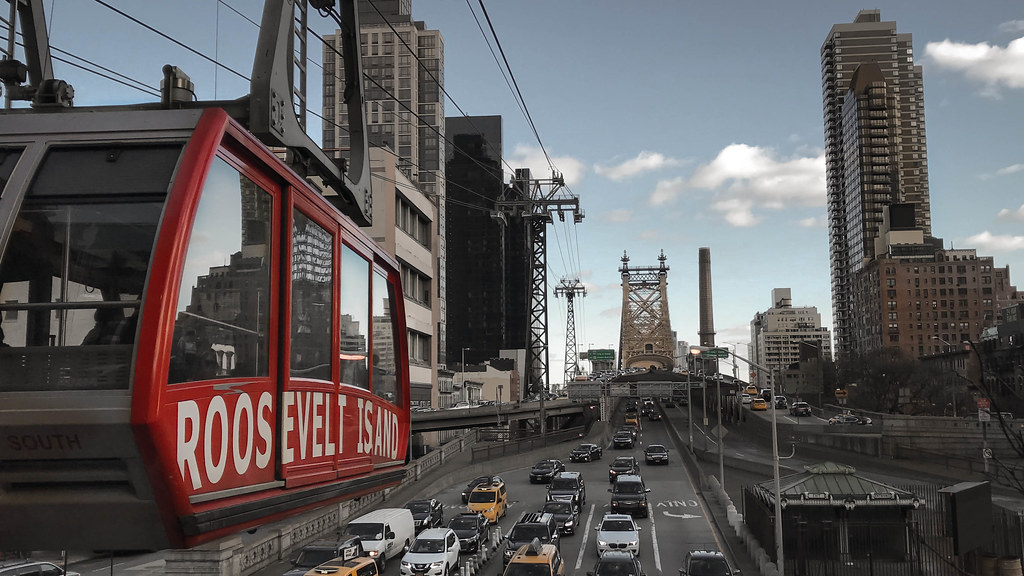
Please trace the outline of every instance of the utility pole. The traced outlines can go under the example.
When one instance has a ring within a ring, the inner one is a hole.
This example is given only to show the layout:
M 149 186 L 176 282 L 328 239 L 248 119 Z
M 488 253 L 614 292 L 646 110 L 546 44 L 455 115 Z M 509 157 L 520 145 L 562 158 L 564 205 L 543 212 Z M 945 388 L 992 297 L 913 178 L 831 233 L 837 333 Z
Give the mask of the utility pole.
M 563 222 L 567 212 L 572 215 L 574 223 L 581 223 L 585 215 L 579 207 L 579 199 L 567 192 L 561 193 L 565 182 L 560 174 L 554 172 L 551 179 L 532 179 L 530 169 L 521 168 L 516 170 L 510 186 L 500 200 L 496 202 L 496 210 L 501 214 L 519 216 L 524 220 L 526 228 L 526 248 L 530 256 L 529 271 L 530 283 L 527 289 L 529 303 L 527 355 L 525 373 L 528 389 L 540 392 L 540 430 L 542 434 L 546 432 L 545 395 L 548 391 L 547 286 L 546 228 L 555 213 Z
M 576 279 L 571 280 L 563 278 L 559 286 L 555 287 L 554 294 L 556 298 L 560 295 L 564 295 L 567 301 L 567 316 L 566 339 L 564 374 L 564 380 L 566 384 L 573 381 L 580 372 L 579 367 L 575 332 L 574 309 L 574 297 L 578 294 L 585 298 L 587 289 Z

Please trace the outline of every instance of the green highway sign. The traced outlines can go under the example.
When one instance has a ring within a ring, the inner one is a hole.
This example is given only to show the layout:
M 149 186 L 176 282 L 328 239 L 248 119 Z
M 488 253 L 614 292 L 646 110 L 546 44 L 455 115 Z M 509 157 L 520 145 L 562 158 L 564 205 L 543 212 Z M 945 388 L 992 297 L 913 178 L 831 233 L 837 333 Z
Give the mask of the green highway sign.
M 701 355 L 707 358 L 711 358 L 722 359 L 729 357 L 729 353 L 728 349 L 724 348 L 718 348 L 716 347 L 701 351 Z
M 610 362 L 615 360 L 615 351 L 612 349 L 592 349 L 588 351 L 588 359 L 591 361 L 606 361 Z

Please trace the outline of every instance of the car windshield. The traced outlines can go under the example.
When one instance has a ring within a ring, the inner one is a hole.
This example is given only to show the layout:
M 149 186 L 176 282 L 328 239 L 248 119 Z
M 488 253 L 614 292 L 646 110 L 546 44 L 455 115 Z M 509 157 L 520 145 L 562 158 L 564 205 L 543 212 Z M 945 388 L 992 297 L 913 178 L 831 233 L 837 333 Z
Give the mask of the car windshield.
M 642 484 L 638 482 L 622 482 L 621 480 L 615 484 L 614 493 L 621 494 L 640 494 L 644 492 L 644 488 Z
M 550 489 L 555 490 L 575 490 L 577 486 L 575 480 L 568 478 L 556 478 L 552 480 L 550 485 Z
M 605 560 L 600 560 L 594 571 L 595 576 L 638 576 L 638 572 L 636 568 L 636 564 L 632 561 L 620 560 L 609 561 Z
M 690 560 L 688 575 L 691 576 L 730 576 L 731 572 L 727 563 L 723 558 L 700 558 Z
M 628 520 L 604 520 L 601 526 L 601 530 L 614 532 L 623 531 L 635 531 L 633 523 Z
M 554 463 L 550 461 L 543 461 L 545 462 L 540 462 L 535 465 L 535 469 L 550 469 L 554 467 Z
M 410 547 L 408 551 L 415 553 L 439 553 L 444 551 L 444 539 L 431 539 L 417 538 Z
M 664 446 L 656 445 L 652 445 L 648 447 L 647 451 L 650 453 L 662 453 L 667 452 L 667 450 Z
M 478 521 L 476 518 L 466 517 L 458 517 L 452 519 L 449 524 L 449 527 L 456 530 L 466 530 L 478 527 Z
M 425 502 L 409 502 L 406 507 L 412 512 L 415 513 L 430 513 L 430 507 L 429 503 Z
M 618 468 L 627 468 L 632 466 L 632 460 L 626 459 L 617 459 L 613 462 L 612 466 Z
M 470 494 L 469 501 L 471 503 L 491 503 L 496 502 L 497 492 L 491 491 L 475 491 Z
M 504 576 L 552 576 L 550 566 L 545 563 L 511 563 L 505 571 Z
M 528 542 L 535 538 L 539 538 L 543 543 L 549 540 L 547 531 L 543 526 L 531 525 L 516 525 L 512 530 L 510 537 L 513 541 Z
M 562 502 L 549 502 L 544 505 L 543 512 L 557 514 L 572 514 L 572 504 L 568 502 Z
M 379 523 L 352 523 L 348 525 L 347 533 L 359 536 L 365 540 L 379 540 L 383 539 L 383 525 Z
M 295 567 L 308 568 L 312 568 L 335 558 L 334 550 L 325 548 L 323 549 L 303 549 L 295 561 Z

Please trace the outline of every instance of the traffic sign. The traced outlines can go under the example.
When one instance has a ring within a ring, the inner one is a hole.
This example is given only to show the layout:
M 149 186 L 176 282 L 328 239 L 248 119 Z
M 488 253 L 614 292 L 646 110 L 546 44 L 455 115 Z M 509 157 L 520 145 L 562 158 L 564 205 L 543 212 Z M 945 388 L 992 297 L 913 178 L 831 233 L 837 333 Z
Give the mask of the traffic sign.
M 724 348 L 713 347 L 701 351 L 701 355 L 707 358 L 711 358 L 720 359 L 728 358 L 729 354 L 728 349 Z

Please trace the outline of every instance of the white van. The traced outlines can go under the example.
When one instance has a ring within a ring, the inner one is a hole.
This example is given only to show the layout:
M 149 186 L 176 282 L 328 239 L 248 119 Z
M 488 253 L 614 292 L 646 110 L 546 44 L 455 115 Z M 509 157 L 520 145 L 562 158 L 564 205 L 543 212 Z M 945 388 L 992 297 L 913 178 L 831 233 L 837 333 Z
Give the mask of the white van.
M 368 556 L 376 560 L 380 571 L 383 572 L 388 559 L 401 555 L 408 549 L 415 537 L 414 519 L 410 510 L 406 508 L 382 508 L 364 515 L 351 521 L 346 529 L 347 533 L 360 536 L 362 549 Z

